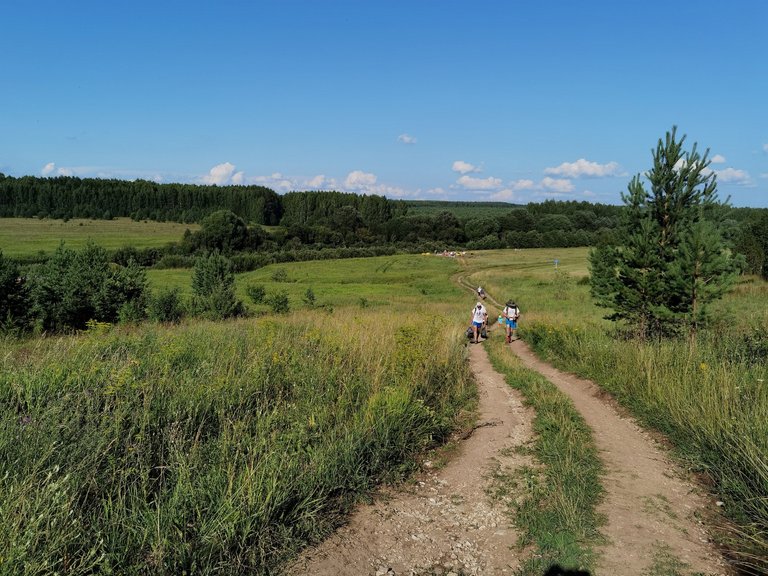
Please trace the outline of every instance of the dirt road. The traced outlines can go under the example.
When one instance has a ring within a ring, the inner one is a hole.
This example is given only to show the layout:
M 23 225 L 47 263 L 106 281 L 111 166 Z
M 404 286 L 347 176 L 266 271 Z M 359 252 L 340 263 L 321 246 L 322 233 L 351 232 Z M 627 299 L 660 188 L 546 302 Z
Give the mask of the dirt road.
M 517 536 L 509 518 L 500 511 L 506 507 L 490 501 L 486 493 L 492 482 L 492 472 L 500 466 L 506 472 L 528 463 L 514 448 L 532 440 L 532 415 L 519 396 L 492 368 L 482 344 L 469 347 L 470 362 L 481 394 L 478 426 L 445 467 L 430 470 L 406 489 L 383 493 L 373 505 L 361 507 L 348 524 L 318 548 L 308 551 L 287 571 L 291 574 L 324 575 L 387 576 L 450 574 L 482 575 L 513 574 L 519 562 L 515 546 Z M 606 494 L 599 510 L 608 520 L 602 531 L 607 543 L 601 550 L 596 575 L 640 575 L 731 574 L 722 558 L 709 540 L 700 519 L 707 508 L 717 505 L 698 490 L 666 455 L 664 449 L 637 425 L 605 402 L 594 384 L 559 371 L 537 359 L 521 340 L 507 346 L 529 367 L 545 375 L 569 397 L 591 428 L 606 472 L 602 480 Z

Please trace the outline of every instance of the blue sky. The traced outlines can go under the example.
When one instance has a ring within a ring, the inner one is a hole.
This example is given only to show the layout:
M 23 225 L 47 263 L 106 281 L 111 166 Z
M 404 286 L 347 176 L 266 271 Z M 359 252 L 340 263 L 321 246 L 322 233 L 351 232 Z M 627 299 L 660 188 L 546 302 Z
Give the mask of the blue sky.
M 329 189 L 415 199 L 539 202 L 549 198 L 619 204 L 631 177 L 652 167 L 651 150 L 673 125 L 701 150 L 709 149 L 721 199 L 729 197 L 734 206 L 768 207 L 768 2 L 761 0 L 526 1 L 386 0 L 123 1 L 5 0 L 0 10 L 4 23 L 0 46 L 0 172 L 11 175 L 141 178 L 165 182 L 261 184 L 279 191 Z

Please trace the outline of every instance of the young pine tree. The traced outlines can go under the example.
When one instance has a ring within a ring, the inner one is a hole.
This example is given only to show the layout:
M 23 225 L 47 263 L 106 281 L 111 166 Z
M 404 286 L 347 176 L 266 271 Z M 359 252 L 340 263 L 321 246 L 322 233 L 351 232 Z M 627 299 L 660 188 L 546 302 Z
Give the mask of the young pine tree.
M 651 190 L 647 189 L 639 174 L 633 178 L 623 199 L 626 206 L 616 245 L 599 247 L 590 253 L 591 293 L 599 305 L 614 310 L 609 319 L 626 321 L 642 337 L 673 334 L 687 328 L 692 335 L 706 318 L 708 305 L 722 296 L 732 283 L 739 268 L 739 260 L 733 256 L 724 239 L 721 226 L 724 203 L 718 201 L 715 173 L 708 169 L 708 151 L 700 155 L 695 144 L 689 153 L 683 150 L 685 136 L 678 140 L 674 128 L 658 143 L 653 155 L 653 168 L 645 175 Z

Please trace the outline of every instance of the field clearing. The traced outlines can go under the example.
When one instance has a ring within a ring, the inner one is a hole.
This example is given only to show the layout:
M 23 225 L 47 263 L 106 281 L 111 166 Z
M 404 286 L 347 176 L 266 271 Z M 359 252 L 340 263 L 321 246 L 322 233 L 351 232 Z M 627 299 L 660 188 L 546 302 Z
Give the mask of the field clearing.
M 246 294 L 247 286 L 264 286 L 268 295 L 284 291 L 288 296 L 292 309 L 306 307 L 303 300 L 309 287 L 314 292 L 317 306 L 331 306 L 335 307 L 352 305 L 366 307 L 397 305 L 411 305 L 420 310 L 427 306 L 426 301 L 439 301 L 454 300 L 461 295 L 460 289 L 447 279 L 461 268 L 457 260 L 429 255 L 397 255 L 377 257 L 273 264 L 257 270 L 236 275 L 236 294 L 251 310 L 266 311 L 267 306 L 254 306 Z M 166 270 L 148 270 L 148 277 L 153 291 L 163 288 L 178 288 L 184 296 L 191 296 L 192 269 L 170 269 Z M 278 281 L 273 278 L 279 270 L 285 274 L 285 281 Z
M 118 218 L 111 220 L 72 219 L 68 221 L 47 219 L 25 218 L 1 218 L 0 223 L 0 248 L 6 256 L 13 257 L 32 256 L 41 252 L 52 253 L 63 240 L 67 248 L 78 249 L 85 245 L 89 239 L 110 251 L 127 246 L 138 248 L 160 247 L 172 242 L 180 242 L 186 229 L 197 231 L 200 225 L 143 221 L 134 221 L 128 218 Z

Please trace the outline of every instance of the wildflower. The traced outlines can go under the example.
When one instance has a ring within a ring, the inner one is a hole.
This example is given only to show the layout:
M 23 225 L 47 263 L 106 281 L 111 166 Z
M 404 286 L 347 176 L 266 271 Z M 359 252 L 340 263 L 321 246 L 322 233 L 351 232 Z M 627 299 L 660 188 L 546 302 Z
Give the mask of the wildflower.
M 704 372 L 708 371 L 709 367 L 707 363 L 703 362 L 701 362 L 699 367 L 702 372 Z

